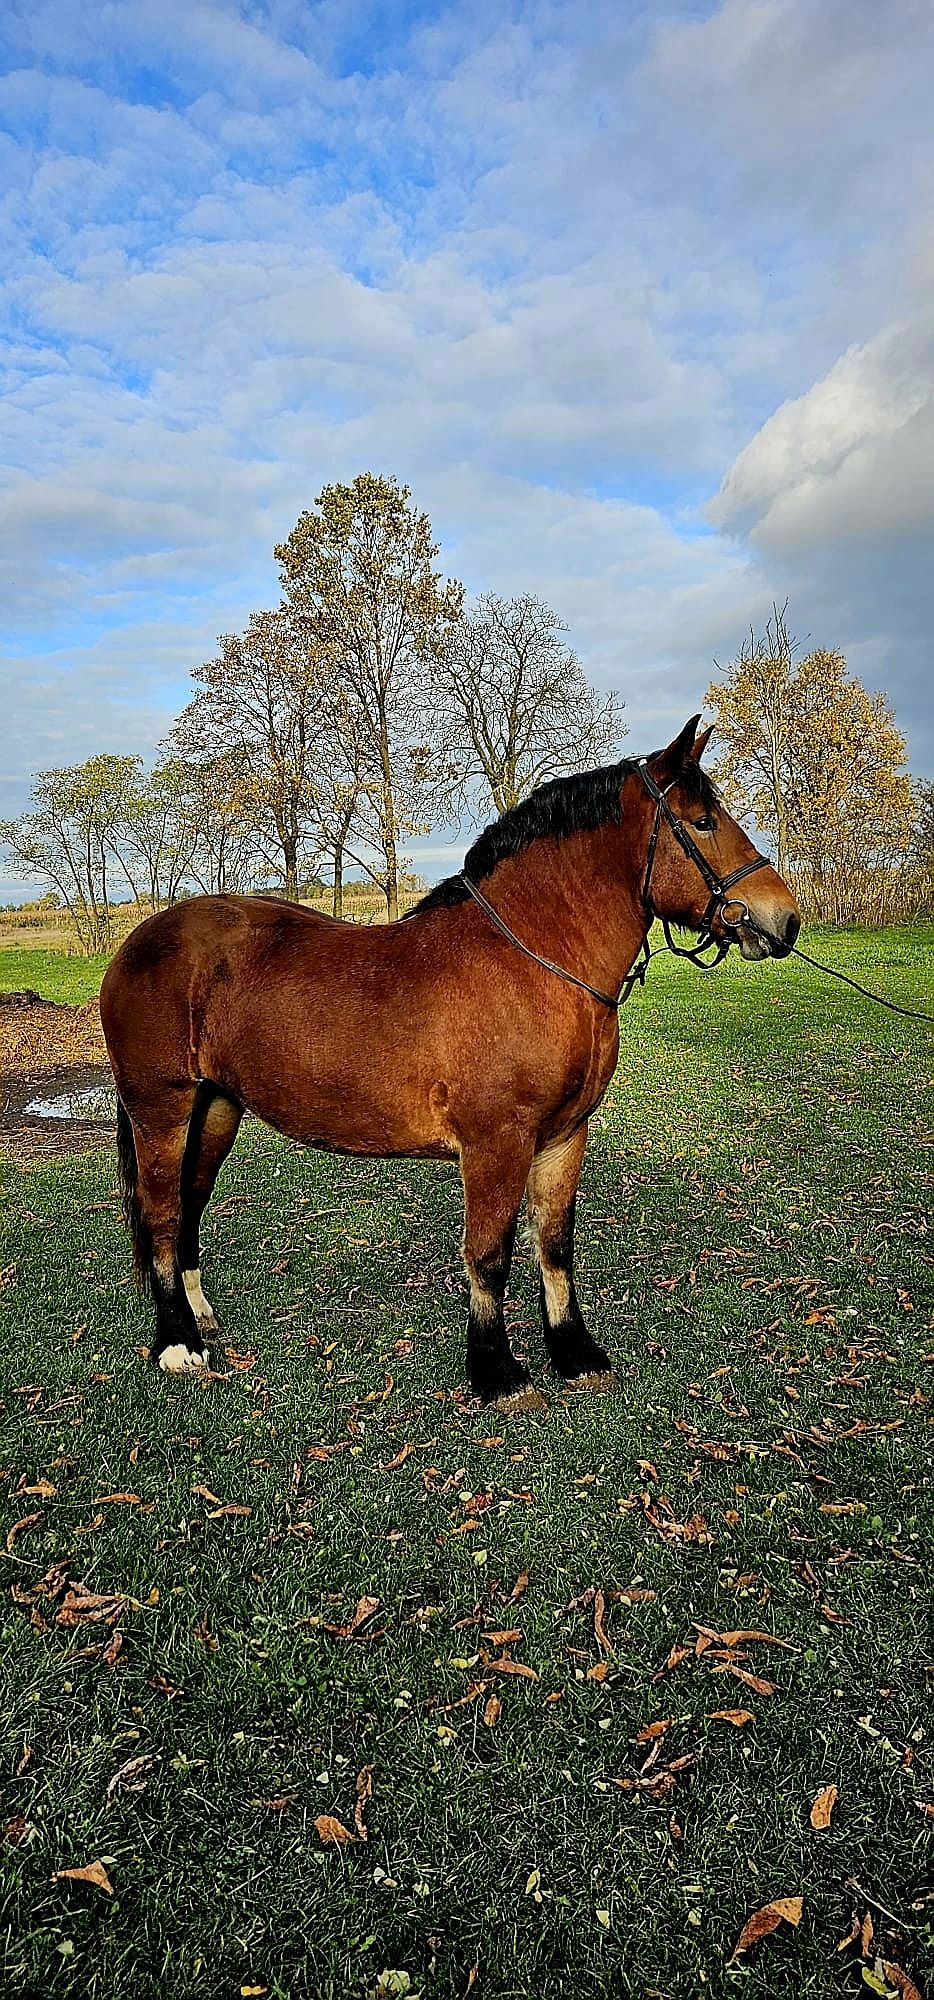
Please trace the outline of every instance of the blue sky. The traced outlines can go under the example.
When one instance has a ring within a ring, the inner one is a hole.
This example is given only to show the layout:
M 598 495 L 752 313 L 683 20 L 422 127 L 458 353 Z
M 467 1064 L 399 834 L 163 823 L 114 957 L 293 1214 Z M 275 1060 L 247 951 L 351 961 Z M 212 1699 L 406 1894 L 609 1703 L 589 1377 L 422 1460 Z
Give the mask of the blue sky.
M 432 517 L 446 568 L 475 590 L 538 591 L 563 615 L 593 679 L 626 695 L 633 748 L 653 746 L 699 706 L 712 669 L 779 597 L 800 637 L 842 647 L 863 679 L 890 690 L 919 774 L 934 771 L 930 694 L 934 590 L 934 158 L 930 114 L 934 13 L 923 0 L 722 0 L 722 5 L 462 0 L 455 7 L 355 0 L 238 5 L 170 0 L 8 0 L 0 21 L 0 252 L 3 258 L 3 467 L 0 494 L 5 738 L 0 760 L 0 815 L 23 806 L 32 770 L 106 749 L 152 750 L 186 696 L 188 670 L 279 591 L 272 548 L 324 484 L 368 468 L 399 473 Z

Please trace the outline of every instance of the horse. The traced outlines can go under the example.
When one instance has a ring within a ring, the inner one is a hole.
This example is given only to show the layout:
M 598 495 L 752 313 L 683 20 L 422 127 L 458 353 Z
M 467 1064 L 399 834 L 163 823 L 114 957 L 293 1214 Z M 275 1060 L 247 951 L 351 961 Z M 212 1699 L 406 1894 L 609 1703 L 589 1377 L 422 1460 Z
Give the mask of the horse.
M 659 753 L 548 781 L 486 829 L 468 851 L 463 871 L 433 888 L 401 919 L 376 927 L 356 927 L 277 898 L 226 894 L 191 898 L 152 916 L 133 930 L 107 969 L 100 996 L 101 1020 L 118 1093 L 117 1144 L 125 1209 L 141 1283 L 153 1296 L 156 1323 L 151 1358 L 170 1376 L 204 1369 L 218 1324 L 201 1284 L 201 1219 L 246 1109 L 296 1142 L 349 1155 L 458 1160 L 464 1197 L 463 1253 L 469 1288 L 465 1375 L 476 1397 L 508 1414 L 544 1403 L 506 1337 L 503 1306 L 521 1204 L 526 1197 L 536 1258 L 545 1348 L 558 1379 L 572 1389 L 605 1389 L 614 1385 L 611 1360 L 584 1323 L 574 1284 L 575 1203 L 591 1118 L 610 1086 L 620 1051 L 618 1005 L 643 973 L 653 919 L 695 931 L 720 956 L 734 944 L 746 959 L 787 956 L 801 927 L 794 895 L 725 808 L 700 761 L 711 731 L 698 732 L 699 714 Z

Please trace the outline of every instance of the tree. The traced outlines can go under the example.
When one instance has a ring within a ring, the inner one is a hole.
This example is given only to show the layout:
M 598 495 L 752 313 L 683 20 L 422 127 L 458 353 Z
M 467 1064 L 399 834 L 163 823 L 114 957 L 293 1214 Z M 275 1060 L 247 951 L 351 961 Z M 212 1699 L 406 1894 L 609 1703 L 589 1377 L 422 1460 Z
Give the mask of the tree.
M 323 738 L 329 676 L 327 656 L 310 631 L 285 608 L 253 614 L 243 635 L 222 635 L 219 655 L 193 671 L 198 690 L 174 726 L 168 741 L 174 753 L 205 768 L 219 753 L 227 759 L 223 772 L 241 821 L 253 827 L 264 861 L 282 877 L 286 898 L 297 900 L 299 875 L 314 822 L 314 758 Z
M 256 841 L 254 828 L 242 811 L 242 759 L 236 751 L 226 751 L 202 758 L 175 758 L 174 763 L 179 789 L 179 818 L 182 837 L 188 840 L 186 879 L 190 878 L 204 894 L 219 894 L 243 891 L 251 888 Z
M 185 765 L 178 758 L 163 758 L 147 776 L 139 776 L 127 796 L 115 830 L 132 872 L 134 867 L 143 874 L 152 910 L 175 901 L 185 880 L 189 878 L 199 834 L 189 807 L 188 779 Z
M 100 754 L 74 767 L 61 767 L 37 774 L 32 787 L 33 809 L 16 820 L 0 823 L 0 837 L 23 872 L 52 882 L 69 911 L 82 947 L 87 954 L 105 951 L 111 942 L 110 880 L 114 863 L 126 873 L 119 846 L 119 831 L 142 764 L 138 757 Z
M 782 611 L 777 608 L 761 640 L 751 636 L 721 680 L 710 685 L 706 700 L 713 711 L 720 752 L 714 772 L 733 807 L 750 814 L 774 844 L 778 872 L 791 879 L 805 908 L 832 921 L 883 920 L 903 892 L 910 862 L 916 812 L 911 780 L 904 768 L 906 747 L 885 694 L 868 692 L 848 670 L 843 654 L 818 647 L 799 660 Z
M 498 814 L 506 811 L 547 778 L 600 763 L 627 732 L 621 699 L 614 693 L 601 697 L 589 684 L 578 656 L 562 640 L 566 627 L 550 608 L 532 595 L 524 594 L 507 601 L 493 595 L 482 596 L 451 630 L 437 677 L 434 711 L 442 794 L 449 808 L 468 805 L 485 818 L 487 794 Z
M 425 758 L 420 738 L 434 671 L 449 630 L 461 611 L 462 589 L 456 582 L 443 583 L 435 565 L 438 552 L 427 515 L 412 507 L 410 490 L 395 479 L 363 472 L 349 485 L 334 484 L 321 490 L 313 511 L 304 511 L 285 542 L 275 550 L 288 603 L 316 645 L 328 654 L 347 702 L 353 708 L 365 756 L 373 768 L 357 804 L 367 806 L 366 838 L 372 843 L 379 861 L 362 863 L 385 892 L 390 921 L 398 915 L 398 841 L 420 824 L 419 794 Z

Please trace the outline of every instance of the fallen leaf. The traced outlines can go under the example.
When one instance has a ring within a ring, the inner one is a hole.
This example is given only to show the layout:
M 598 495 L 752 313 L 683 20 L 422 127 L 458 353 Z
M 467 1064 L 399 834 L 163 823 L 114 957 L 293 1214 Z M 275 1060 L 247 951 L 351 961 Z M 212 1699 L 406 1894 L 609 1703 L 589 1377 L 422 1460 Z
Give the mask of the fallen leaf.
M 140 1496 L 134 1492 L 122 1491 L 95 1497 L 95 1505 L 100 1506 L 111 1504 L 125 1504 L 134 1506 L 143 1504 Z
M 411 1442 L 406 1442 L 392 1459 L 384 1464 L 381 1469 L 385 1471 L 399 1469 L 411 1455 L 414 1448 Z
M 639 1743 L 655 1740 L 665 1734 L 672 1725 L 672 1718 L 667 1718 L 654 1721 L 646 1725 L 638 1731 L 633 1741 Z
M 370 1620 L 379 1607 L 380 1601 L 377 1597 L 363 1596 L 358 1601 L 351 1622 L 342 1625 L 324 1624 L 323 1629 L 331 1635 L 346 1639 L 361 1637 L 372 1638 L 382 1636 L 382 1632 L 363 1633 L 361 1628 Z
M 829 1826 L 832 1814 L 838 1795 L 838 1788 L 833 1783 L 821 1790 L 815 1798 L 810 1810 L 810 1825 L 816 1830 L 824 1830 Z
M 755 1719 L 753 1712 L 740 1708 L 735 1709 L 723 1709 L 710 1712 L 707 1719 L 712 1720 L 723 1720 L 738 1728 Z
M 366 1842 L 369 1837 L 364 1815 L 366 1806 L 373 1796 L 373 1765 L 366 1765 L 359 1771 L 356 1781 L 356 1800 L 354 1814 L 354 1825 L 359 1840 Z
M 756 1911 L 744 1924 L 733 1953 L 731 1963 L 750 1946 L 775 1930 L 783 1921 L 794 1927 L 800 1923 L 803 1909 L 803 1897 L 797 1896 L 776 1899 Z
M 610 1671 L 609 1662 L 601 1661 L 588 1668 L 586 1675 L 586 1680 L 594 1682 L 603 1682 L 607 1677 Z
M 34 1513 L 21 1518 L 11 1525 L 6 1537 L 6 1548 L 7 1552 L 11 1551 L 15 1540 L 19 1535 L 28 1531 L 42 1521 L 42 1513 Z
M 484 1724 L 489 1728 L 495 1727 L 502 1715 L 502 1704 L 497 1696 L 491 1695 L 487 1701 L 483 1713 Z
M 504 1655 L 494 1659 L 488 1658 L 485 1654 L 481 1654 L 484 1667 L 487 1671 L 522 1677 L 537 1682 L 540 1678 L 539 1674 L 532 1668 L 522 1662 L 516 1661 Z
M 526 1590 L 529 1584 L 530 1576 L 528 1572 L 522 1572 L 518 1577 L 509 1596 L 508 1602 L 515 1602 L 519 1600 Z
M 604 1594 L 602 1590 L 597 1590 L 594 1601 L 594 1628 L 596 1640 L 602 1651 L 615 1655 L 615 1649 L 606 1631 L 606 1603 Z
M 65 1880 L 88 1884 L 99 1888 L 110 1897 L 114 1894 L 113 1887 L 103 1863 L 99 1860 L 85 1866 L 58 1870 L 54 1872 L 51 1879 L 54 1881 Z
M 330 1815 L 322 1814 L 316 1818 L 314 1824 L 322 1844 L 340 1844 L 355 1843 L 356 1835 L 348 1830 L 338 1819 Z
M 151 1754 L 143 1754 L 128 1760 L 115 1771 L 108 1782 L 105 1796 L 110 1800 L 119 1790 L 139 1794 L 145 1791 L 148 1780 L 147 1775 L 157 1759 Z
M 886 1978 L 896 1990 L 903 2000 L 923 2000 L 919 1990 L 909 1976 L 896 1964 L 890 1961 L 881 1960 L 882 1970 Z
M 731 1675 L 760 1695 L 769 1696 L 776 1692 L 776 1685 L 764 1678 L 753 1674 L 732 1663 L 727 1668 Z

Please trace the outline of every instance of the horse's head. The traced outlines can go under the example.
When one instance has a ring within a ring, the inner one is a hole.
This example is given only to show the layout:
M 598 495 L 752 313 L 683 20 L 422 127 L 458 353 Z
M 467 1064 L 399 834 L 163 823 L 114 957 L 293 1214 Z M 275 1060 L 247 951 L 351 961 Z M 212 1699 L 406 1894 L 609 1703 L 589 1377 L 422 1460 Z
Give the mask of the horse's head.
M 667 748 L 640 762 L 630 783 L 636 800 L 641 789 L 646 827 L 646 863 L 642 881 L 643 898 L 656 916 L 702 933 L 720 944 L 738 941 L 745 959 L 788 955 L 800 931 L 800 917 L 794 895 L 769 862 L 763 858 L 723 804 L 700 763 L 712 730 L 696 731 L 701 717 L 693 716 Z

